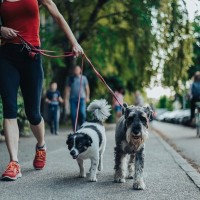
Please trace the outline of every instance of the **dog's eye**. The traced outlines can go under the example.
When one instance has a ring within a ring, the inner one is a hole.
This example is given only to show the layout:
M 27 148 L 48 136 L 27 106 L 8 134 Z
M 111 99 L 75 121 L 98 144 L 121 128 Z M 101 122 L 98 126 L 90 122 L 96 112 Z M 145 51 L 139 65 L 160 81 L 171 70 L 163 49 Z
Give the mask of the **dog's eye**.
M 141 116 L 140 119 L 143 125 L 146 126 L 147 120 L 145 117 Z
M 127 125 L 130 125 L 133 121 L 134 117 L 129 117 L 127 120 Z
M 81 147 L 82 145 L 82 143 L 78 143 L 78 147 Z

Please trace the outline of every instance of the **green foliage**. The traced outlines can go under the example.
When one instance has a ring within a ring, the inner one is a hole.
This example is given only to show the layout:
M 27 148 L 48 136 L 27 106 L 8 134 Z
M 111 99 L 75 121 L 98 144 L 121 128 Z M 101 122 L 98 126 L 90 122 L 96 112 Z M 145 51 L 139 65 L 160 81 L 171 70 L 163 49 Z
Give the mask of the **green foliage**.
M 193 65 L 189 68 L 188 73 L 189 78 L 192 78 L 196 71 L 200 71 L 200 16 L 196 16 L 196 17 L 193 23 L 192 22 L 193 30 L 194 39 L 193 48 L 194 55 L 193 58 Z
M 107 79 L 112 76 L 119 77 L 123 80 L 123 84 L 129 92 L 148 87 L 152 77 L 156 77 L 158 74 L 163 73 L 162 83 L 166 86 L 170 86 L 176 91 L 180 93 L 186 80 L 188 79 L 187 72 L 192 63 L 192 45 L 193 41 L 191 25 L 189 22 L 185 4 L 183 0 L 130 0 L 126 1 L 112 0 L 92 0 L 84 1 L 76 0 L 72 1 L 66 0 L 54 0 L 57 6 L 68 22 L 77 39 L 82 46 L 85 52 L 100 73 Z M 66 77 L 71 73 L 73 67 L 77 61 L 73 59 L 48 59 L 44 59 L 45 64 L 45 84 L 49 83 L 50 79 L 55 79 L 58 83 L 59 87 L 62 91 Z M 41 31 L 43 40 L 43 47 L 56 50 L 57 49 L 70 50 L 70 45 L 64 35 L 46 13 L 42 8 L 41 12 L 44 16 L 46 24 L 42 29 L 48 29 Z M 92 94 L 105 94 L 107 89 L 97 85 L 100 83 L 87 63 L 83 72 L 89 76 L 89 80 L 92 84 Z
M 187 71 L 192 64 L 193 49 L 192 48 L 193 41 L 192 30 L 191 25 L 188 19 L 188 15 L 184 1 L 176 0 L 163 0 L 160 5 L 159 9 L 155 15 L 155 20 L 157 20 L 156 36 L 157 38 L 157 46 L 156 50 L 155 57 L 158 61 L 157 64 L 157 68 L 163 73 L 163 77 L 162 82 L 164 86 L 171 86 L 176 92 L 180 92 L 186 88 L 182 87 L 187 80 L 188 80 Z
M 159 108 L 166 108 L 168 110 L 173 110 L 173 101 L 166 96 L 162 96 L 159 100 L 159 101 L 156 107 Z

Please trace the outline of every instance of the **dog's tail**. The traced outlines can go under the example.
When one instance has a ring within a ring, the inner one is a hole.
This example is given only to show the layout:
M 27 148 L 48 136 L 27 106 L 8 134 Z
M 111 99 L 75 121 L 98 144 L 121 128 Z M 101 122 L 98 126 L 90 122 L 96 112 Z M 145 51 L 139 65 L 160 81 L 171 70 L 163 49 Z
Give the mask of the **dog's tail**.
M 92 116 L 94 120 L 99 120 L 97 121 L 103 122 L 109 117 L 111 113 L 110 114 L 111 107 L 105 99 L 101 99 L 99 100 L 95 100 L 91 102 L 87 108 L 87 111 L 92 113 Z

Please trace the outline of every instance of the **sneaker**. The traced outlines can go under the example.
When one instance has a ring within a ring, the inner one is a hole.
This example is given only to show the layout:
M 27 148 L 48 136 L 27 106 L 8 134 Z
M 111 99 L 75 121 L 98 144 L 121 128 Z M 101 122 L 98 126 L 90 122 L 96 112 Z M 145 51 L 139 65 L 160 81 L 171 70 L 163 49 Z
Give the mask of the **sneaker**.
M 35 159 L 34 157 L 33 165 L 36 170 L 40 170 L 44 168 L 46 163 L 46 151 L 45 147 L 44 149 L 38 149 L 36 146 L 36 150 Z
M 22 177 L 21 171 L 20 169 L 20 165 L 15 161 L 11 161 L 8 165 L 6 169 L 2 175 L 1 180 L 9 181 L 13 181 L 17 179 L 18 178 Z

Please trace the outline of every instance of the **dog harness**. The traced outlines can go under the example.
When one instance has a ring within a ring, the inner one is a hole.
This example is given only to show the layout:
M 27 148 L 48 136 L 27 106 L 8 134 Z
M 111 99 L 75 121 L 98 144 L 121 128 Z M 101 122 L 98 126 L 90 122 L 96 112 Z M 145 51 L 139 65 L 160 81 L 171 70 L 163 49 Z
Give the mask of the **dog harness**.
M 39 31 L 40 19 L 39 14 L 39 10 L 38 1 L 36 0 L 21 0 L 12 2 L 8 1 L 5 0 L 2 4 L 0 8 L 0 15 L 2 19 L 3 23 L 3 26 L 19 31 L 19 34 L 28 42 L 34 46 L 40 46 Z M 21 42 L 18 36 L 16 38 L 9 40 L 2 38 L 4 44 L 5 43 L 11 43 L 20 44 Z

